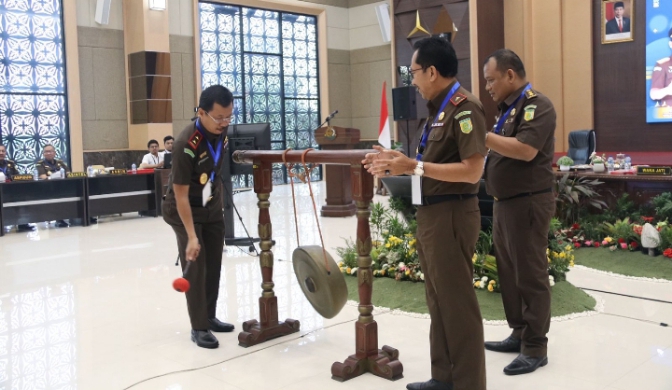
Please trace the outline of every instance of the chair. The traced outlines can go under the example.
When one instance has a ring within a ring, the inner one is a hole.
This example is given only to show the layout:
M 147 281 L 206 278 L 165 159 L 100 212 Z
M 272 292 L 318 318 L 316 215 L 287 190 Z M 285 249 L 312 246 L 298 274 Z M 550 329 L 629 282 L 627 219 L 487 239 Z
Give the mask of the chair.
M 576 131 L 570 132 L 568 137 L 569 141 L 569 148 L 567 154 L 577 165 L 582 164 L 590 164 L 590 156 L 596 149 L 596 138 L 594 130 L 580 130 Z

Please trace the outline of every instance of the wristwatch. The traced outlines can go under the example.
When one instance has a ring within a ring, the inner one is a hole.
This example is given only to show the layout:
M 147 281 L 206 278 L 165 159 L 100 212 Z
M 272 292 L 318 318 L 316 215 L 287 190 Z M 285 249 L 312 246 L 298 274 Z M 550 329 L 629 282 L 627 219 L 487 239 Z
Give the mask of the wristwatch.
M 423 165 L 424 165 L 423 161 L 418 161 L 418 162 L 415 168 L 414 169 L 413 174 L 417 176 L 423 176 L 424 174 L 424 169 Z

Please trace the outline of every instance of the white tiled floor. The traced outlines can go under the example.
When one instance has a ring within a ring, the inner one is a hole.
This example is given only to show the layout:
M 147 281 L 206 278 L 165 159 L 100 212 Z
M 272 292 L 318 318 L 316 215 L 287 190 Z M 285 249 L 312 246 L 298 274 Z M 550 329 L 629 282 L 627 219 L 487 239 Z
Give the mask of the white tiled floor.
M 384 313 L 378 314 L 379 342 L 400 349 L 405 378 L 393 383 L 368 374 L 342 384 L 330 379 L 330 365 L 354 352 L 354 321 L 358 315 L 355 306 L 346 306 L 336 318 L 327 321 L 316 314 L 302 295 L 288 260 L 296 243 L 289 187 L 275 187 L 271 201 L 276 263 L 274 280 L 281 318 L 300 319 L 302 332 L 246 349 L 237 346 L 237 334 L 243 321 L 258 317 L 257 300 L 261 292 L 258 260 L 233 247 L 225 251 L 218 316 L 236 324 L 236 334 L 218 334 L 221 347 L 215 350 L 198 349 L 189 339 L 189 325 L 184 297 L 171 289 L 171 281 L 181 274 L 175 265 L 176 247 L 172 230 L 159 218 L 102 218 L 98 226 L 57 229 L 40 225 L 37 232 L 26 234 L 10 233 L 0 239 L 0 389 L 125 389 L 142 380 L 131 389 L 222 389 L 239 390 L 296 389 L 404 389 L 407 382 L 429 379 L 428 331 L 429 320 Z M 506 377 L 501 370 L 515 355 L 486 352 L 489 390 L 589 390 L 672 389 L 672 329 L 656 325 L 661 322 L 672 324 L 672 305 L 605 294 L 598 294 L 605 302 L 605 314 L 551 324 L 548 366 L 528 376 Z M 570 273 L 570 280 L 580 286 L 672 301 L 672 285 L 620 279 L 577 268 Z M 333 249 L 355 234 L 355 218 L 321 218 L 326 247 Z M 298 188 L 301 244 L 320 244 L 307 188 Z M 250 191 L 234 196 L 250 232 L 256 233 L 256 195 Z M 509 333 L 505 326 L 485 326 L 486 339 L 500 339 Z M 324 189 L 320 183 L 314 188 L 319 203 L 323 203 Z M 244 235 L 237 221 L 237 236 Z

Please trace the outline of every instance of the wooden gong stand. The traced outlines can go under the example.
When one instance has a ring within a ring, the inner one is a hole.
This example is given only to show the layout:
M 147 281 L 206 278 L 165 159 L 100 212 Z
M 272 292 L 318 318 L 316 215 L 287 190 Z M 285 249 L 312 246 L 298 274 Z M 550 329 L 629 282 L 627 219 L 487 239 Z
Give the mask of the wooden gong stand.
M 372 315 L 373 307 L 371 302 L 373 278 L 370 253 L 372 248 L 372 242 L 369 222 L 371 201 L 373 197 L 373 178 L 366 170 L 361 163 L 367 153 L 377 152 L 374 150 L 341 150 L 337 151 L 311 151 L 305 157 L 305 163 L 350 165 L 352 196 L 357 208 L 357 234 L 356 243 L 358 255 L 358 291 L 360 302 L 358 306 L 359 316 L 355 326 L 356 351 L 343 362 L 333 362 L 331 369 L 333 380 L 345 381 L 368 372 L 387 379 L 397 379 L 402 376 L 403 366 L 398 359 L 399 351 L 387 345 L 378 350 L 378 333 L 377 324 Z M 277 299 L 273 290 L 274 285 L 273 280 L 272 226 L 270 218 L 270 194 L 272 190 L 272 163 L 283 163 L 283 151 L 239 151 L 234 152 L 233 159 L 235 163 L 253 164 L 254 190 L 258 197 L 259 217 L 258 228 L 261 248 L 260 261 L 262 276 L 262 295 L 259 300 L 260 312 L 260 322 L 254 319 L 243 322 L 243 330 L 238 337 L 240 346 L 247 347 L 261 343 L 273 338 L 297 332 L 301 326 L 298 320 L 287 319 L 283 322 L 278 321 Z M 302 151 L 289 151 L 284 155 L 287 162 L 302 163 Z

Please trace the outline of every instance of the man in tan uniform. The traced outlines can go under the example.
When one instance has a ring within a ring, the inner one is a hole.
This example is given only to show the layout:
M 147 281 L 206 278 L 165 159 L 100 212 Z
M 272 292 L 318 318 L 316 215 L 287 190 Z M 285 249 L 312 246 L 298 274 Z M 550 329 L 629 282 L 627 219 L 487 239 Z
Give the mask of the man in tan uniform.
M 410 71 L 413 75 L 413 83 L 427 102 L 430 115 L 424 123 L 422 136 L 415 160 L 398 152 L 376 147 L 380 152 L 368 154 L 363 162 L 370 173 L 379 176 L 409 174 L 420 176 L 421 202 L 416 215 L 419 260 L 425 276 L 426 297 L 431 319 L 430 335 L 431 379 L 426 382 L 410 383 L 406 388 L 410 390 L 486 390 L 486 382 L 482 318 L 473 286 L 473 256 L 480 229 L 480 213 L 477 196 L 486 150 L 484 142 L 486 131 L 484 111 L 481 103 L 456 80 L 458 64 L 454 49 L 448 41 L 438 38 L 427 38 L 416 43 Z
M 235 326 L 225 323 L 216 318 L 217 301 L 219 292 L 224 234 L 221 170 L 227 144 L 227 133 L 233 110 L 233 96 L 229 90 L 220 85 L 213 85 L 203 91 L 199 100 L 198 117 L 179 134 L 174 144 L 173 164 L 167 193 L 162 206 L 163 219 L 175 230 L 181 264 L 184 271 L 188 261 L 192 263 L 186 277 L 192 285 L 186 295 L 188 311 L 192 328 L 191 338 L 199 347 L 213 349 L 219 346 L 218 340 L 211 332 L 232 332 Z
M 656 62 L 651 76 L 650 97 L 651 99 L 657 101 L 657 106 L 663 106 L 672 107 L 672 57 L 666 57 Z M 668 32 L 668 36 L 670 39 L 669 45 L 672 50 L 672 27 Z
M 525 374 L 547 364 L 547 334 L 550 327 L 550 314 L 551 295 L 546 251 L 550 221 L 555 212 L 555 197 L 552 191 L 555 180 L 552 168 L 556 115 L 553 105 L 549 99 L 531 87 L 527 81 L 523 63 L 515 53 L 504 48 L 492 54 L 484 65 L 486 88 L 501 111 L 494 131 L 486 134 L 486 144 L 490 150 L 485 169 L 485 179 L 487 192 L 494 197 L 493 218 L 493 240 L 503 302 L 508 323 L 513 330 L 512 334 L 502 342 L 485 342 L 485 349 L 500 352 L 514 352 L 520 355 L 504 369 L 506 375 Z

